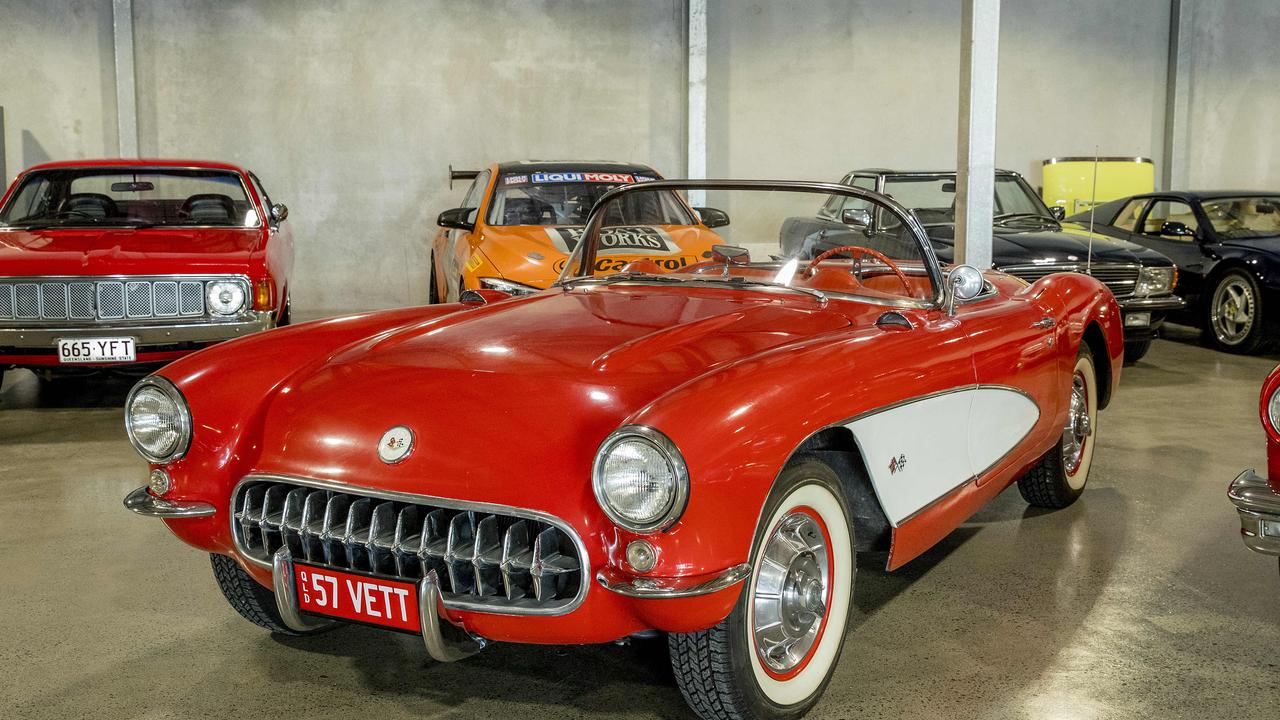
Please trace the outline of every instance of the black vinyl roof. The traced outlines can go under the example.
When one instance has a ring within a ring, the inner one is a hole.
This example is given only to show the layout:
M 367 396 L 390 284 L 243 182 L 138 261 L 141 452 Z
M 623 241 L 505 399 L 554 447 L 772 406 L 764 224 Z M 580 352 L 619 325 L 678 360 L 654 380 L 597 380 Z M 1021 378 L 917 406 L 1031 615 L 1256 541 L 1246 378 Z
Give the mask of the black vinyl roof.
M 1210 200 L 1224 198 L 1251 197 L 1257 196 L 1280 197 L 1280 192 L 1274 191 L 1240 190 L 1206 190 L 1202 191 L 1168 191 L 1147 193 L 1131 196 L 1134 198 L 1170 197 L 1188 202 L 1199 200 Z

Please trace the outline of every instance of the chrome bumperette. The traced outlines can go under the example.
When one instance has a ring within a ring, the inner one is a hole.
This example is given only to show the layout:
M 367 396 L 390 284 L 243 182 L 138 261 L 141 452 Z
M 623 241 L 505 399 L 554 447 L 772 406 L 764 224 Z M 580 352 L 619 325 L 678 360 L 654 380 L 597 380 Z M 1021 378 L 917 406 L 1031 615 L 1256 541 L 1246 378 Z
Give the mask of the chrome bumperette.
M 440 579 L 433 569 L 417 583 L 419 616 L 424 645 L 430 657 L 437 662 L 452 662 L 467 658 L 477 653 L 485 647 L 487 643 L 484 639 L 463 631 L 449 632 L 439 614 L 438 606 L 442 604 L 442 595 L 440 591 Z
M 693 586 L 679 587 L 650 578 L 636 578 L 628 582 L 611 583 L 603 573 L 597 575 L 596 580 L 605 589 L 627 597 L 642 599 L 673 599 L 695 597 L 715 593 L 742 582 L 751 576 L 751 566 L 748 562 L 730 568 L 706 581 Z
M 438 575 L 443 605 L 448 609 L 517 615 L 559 615 L 573 611 L 584 601 L 589 584 L 588 552 L 579 536 L 565 522 L 546 513 L 487 503 L 467 502 L 296 477 L 264 474 L 247 476 L 234 488 L 229 522 L 236 549 L 247 561 L 266 568 L 277 550 L 287 547 L 297 561 L 343 570 L 381 574 L 415 583 L 434 570 Z
M 205 517 L 215 514 L 216 510 L 213 505 L 204 502 L 168 500 L 149 494 L 147 486 L 143 486 L 131 492 L 125 497 L 123 504 L 128 510 L 148 517 L 171 518 L 188 518 Z
M 1269 555 L 1280 555 L 1280 530 L 1268 533 L 1265 527 L 1269 524 L 1280 529 L 1280 495 L 1271 489 L 1266 479 L 1257 475 L 1253 469 L 1248 469 L 1238 475 L 1228 488 L 1228 497 L 1237 509 L 1241 525 L 1241 536 L 1246 546 L 1257 552 Z
M 297 632 L 312 632 L 336 626 L 336 621 L 304 616 L 299 608 L 292 558 L 286 548 L 282 548 L 272 556 L 272 583 L 277 609 L 284 625 Z

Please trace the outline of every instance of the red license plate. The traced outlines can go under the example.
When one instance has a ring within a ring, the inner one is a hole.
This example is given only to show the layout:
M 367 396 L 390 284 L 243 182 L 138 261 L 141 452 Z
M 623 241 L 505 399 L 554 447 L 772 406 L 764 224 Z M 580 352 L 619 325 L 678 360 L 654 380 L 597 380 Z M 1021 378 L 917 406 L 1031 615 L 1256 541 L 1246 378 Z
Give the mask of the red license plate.
M 295 563 L 294 572 L 299 608 L 305 612 L 373 624 L 416 633 L 421 633 L 416 586 L 411 583 Z

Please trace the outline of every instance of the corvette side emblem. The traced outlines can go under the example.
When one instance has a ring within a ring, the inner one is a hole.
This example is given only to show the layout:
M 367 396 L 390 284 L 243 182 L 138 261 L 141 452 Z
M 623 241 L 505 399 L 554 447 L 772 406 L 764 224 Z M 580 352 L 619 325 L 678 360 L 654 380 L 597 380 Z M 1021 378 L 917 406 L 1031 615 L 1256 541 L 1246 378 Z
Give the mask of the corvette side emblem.
M 386 431 L 382 436 L 379 442 L 378 449 L 379 458 L 386 464 L 395 464 L 407 458 L 413 448 L 414 438 L 412 431 L 404 426 L 395 426 Z
M 907 460 L 905 454 L 901 454 L 897 457 L 891 458 L 888 467 L 892 475 L 905 468 L 906 462 Z

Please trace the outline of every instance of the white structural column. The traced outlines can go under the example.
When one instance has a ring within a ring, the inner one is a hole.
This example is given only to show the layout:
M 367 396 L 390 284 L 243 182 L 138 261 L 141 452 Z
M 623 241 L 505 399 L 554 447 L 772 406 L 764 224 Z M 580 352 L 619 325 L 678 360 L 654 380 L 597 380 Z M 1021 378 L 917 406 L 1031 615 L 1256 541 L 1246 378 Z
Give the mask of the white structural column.
M 1188 186 L 1189 168 L 1187 153 L 1189 146 L 1189 106 L 1191 40 L 1190 3 L 1185 6 L 1181 0 L 1170 0 L 1170 20 L 1163 156 L 1161 183 L 1163 189 L 1184 189 Z
M 113 0 L 113 21 L 115 78 L 117 109 L 119 153 L 120 157 L 138 157 L 138 147 L 136 84 L 134 54 L 132 0 Z
M 994 193 L 995 146 L 1000 0 L 963 0 L 962 21 L 959 125 L 956 200 L 956 261 L 985 269 L 992 265 L 992 228 Z
M 707 173 L 707 0 L 687 0 L 688 5 L 687 106 L 687 132 L 688 140 L 686 177 L 693 179 L 705 179 Z M 696 206 L 703 205 L 702 192 L 691 193 L 690 202 Z

